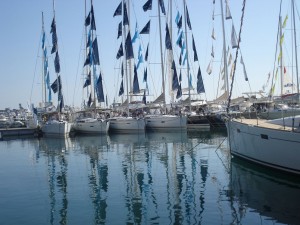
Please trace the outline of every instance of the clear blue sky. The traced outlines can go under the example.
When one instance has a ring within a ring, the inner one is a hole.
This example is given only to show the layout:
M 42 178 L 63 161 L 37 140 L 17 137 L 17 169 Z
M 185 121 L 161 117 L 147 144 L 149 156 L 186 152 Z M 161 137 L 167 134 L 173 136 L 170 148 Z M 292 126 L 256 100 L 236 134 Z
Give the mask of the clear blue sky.
M 41 101 L 41 86 L 40 82 L 41 66 L 41 12 L 44 11 L 45 28 L 49 45 L 51 45 L 50 26 L 53 17 L 52 0 L 12 0 L 0 2 L 0 24 L 1 30 L 0 41 L 1 45 L 0 64 L 0 110 L 6 107 L 17 108 L 19 103 L 26 107 L 30 100 L 30 96 L 32 91 L 31 102 L 36 104 Z M 242 37 L 241 47 L 251 86 L 253 91 L 259 90 L 266 81 L 268 72 L 272 71 L 274 59 L 279 8 L 279 0 L 247 0 Z M 61 63 L 61 74 L 63 81 L 63 90 L 66 104 L 80 106 L 82 99 L 82 84 L 83 58 L 84 0 L 57 0 L 55 4 L 58 41 Z M 222 42 L 221 29 L 220 8 L 220 1 L 216 0 L 214 26 L 217 38 L 214 45 L 215 54 L 214 74 L 208 75 L 205 71 L 210 60 L 212 20 L 212 0 L 187 0 L 194 36 L 206 92 L 206 98 L 211 101 L 216 95 L 218 72 L 220 66 Z M 112 16 L 121 0 L 93 0 L 97 30 L 101 66 L 104 82 L 104 94 L 108 96 L 110 105 L 117 95 L 119 88 L 119 74 L 116 68 L 118 64 L 115 57 L 120 44 L 116 38 L 117 34 L 117 26 L 122 18 Z M 142 6 L 147 0 L 133 0 L 131 4 L 131 34 L 134 32 L 136 19 L 140 30 L 147 23 L 150 18 L 154 18 L 151 23 L 151 31 L 155 31 L 157 20 L 153 16 L 157 16 L 157 2 L 153 0 L 153 8 L 151 12 L 143 13 Z M 241 13 L 242 0 L 230 0 L 230 6 L 231 12 L 236 29 L 238 33 Z M 244 82 L 242 72 L 239 73 L 237 94 L 245 91 L 249 91 L 248 84 Z M 182 10 L 182 0 L 174 0 L 173 22 L 175 18 L 177 9 Z M 230 46 L 231 22 L 226 20 L 226 40 Z M 53 63 L 53 58 L 49 58 L 51 83 L 55 78 Z M 140 88 L 144 88 L 142 70 L 139 71 Z M 150 79 L 157 80 L 161 77 L 153 72 Z M 149 37 L 143 35 L 143 44 L 147 45 Z M 286 5 L 283 14 L 289 13 Z M 173 33 L 174 37 L 177 32 L 175 24 Z M 159 84 L 149 85 L 150 90 Z M 56 102 L 56 94 L 52 99 Z M 164 1 L 167 9 L 167 0 Z M 287 6 L 289 1 L 285 0 Z M 160 59 L 155 59 L 157 63 Z

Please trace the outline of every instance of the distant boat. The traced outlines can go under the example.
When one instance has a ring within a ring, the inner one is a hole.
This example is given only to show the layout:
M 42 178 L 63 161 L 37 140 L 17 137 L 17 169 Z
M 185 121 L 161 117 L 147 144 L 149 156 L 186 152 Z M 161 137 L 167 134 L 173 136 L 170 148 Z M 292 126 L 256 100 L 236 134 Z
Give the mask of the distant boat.
M 52 54 L 55 53 L 54 65 L 56 74 L 57 74 L 57 79 L 52 83 L 51 87 L 54 93 L 58 93 L 58 111 L 51 113 L 47 113 L 41 114 L 44 122 L 41 129 L 44 135 L 52 135 L 65 136 L 69 134 L 71 130 L 72 123 L 69 122 L 70 118 L 69 117 L 69 112 L 63 112 L 64 104 L 64 100 L 62 90 L 62 83 L 60 75 L 60 61 L 58 51 L 58 47 L 55 16 L 55 11 L 53 8 L 54 15 L 51 26 L 52 40 L 52 44 L 53 44 L 51 52 Z M 54 5 L 54 0 L 53 1 L 53 7 Z
M 169 71 L 173 70 L 173 78 L 172 91 L 177 90 L 178 94 L 178 98 L 181 97 L 181 85 L 179 83 L 176 71 L 175 63 L 173 59 L 172 42 L 171 44 L 170 31 L 168 26 L 168 22 L 166 22 L 166 26 L 165 31 L 166 29 L 165 40 L 165 51 L 168 52 L 169 60 L 170 63 L 164 63 L 163 55 L 162 38 L 161 15 L 160 17 L 161 12 L 166 15 L 165 7 L 163 2 L 157 2 L 158 6 L 157 8 L 158 10 L 159 29 L 160 51 L 161 76 L 161 86 L 162 92 L 160 96 L 153 102 L 161 103 L 161 112 L 157 114 L 149 114 L 145 115 L 146 130 L 160 130 L 160 129 L 164 130 L 169 129 L 167 130 L 176 129 L 187 129 L 187 115 L 168 114 L 166 107 L 166 95 L 165 72 L 164 67 L 165 65 L 169 66 Z M 143 7 L 144 11 L 151 10 L 152 8 L 152 1 L 151 1 L 147 1 Z M 149 7 L 149 2 L 151 2 L 151 7 Z M 150 27 L 147 33 L 149 34 Z M 149 22 L 146 24 L 150 24 L 150 20 Z M 149 107 L 151 110 L 151 105 Z M 154 48 L 154 42 L 153 45 Z
M 84 64 L 85 69 L 87 70 L 85 81 L 83 87 L 84 91 L 86 88 L 89 93 L 89 97 L 84 109 L 76 113 L 78 116 L 75 120 L 73 127 L 74 131 L 78 133 L 98 133 L 102 134 L 107 133 L 109 124 L 105 117 L 105 113 L 101 115 L 97 112 L 101 109 L 97 109 L 97 101 L 100 103 L 105 101 L 104 97 L 102 79 L 101 71 L 98 78 L 96 78 L 97 67 L 100 63 L 96 31 L 96 27 L 94 11 L 92 1 L 91 3 L 91 9 L 88 15 L 85 20 L 85 27 L 89 29 L 88 36 L 86 33 L 86 58 Z

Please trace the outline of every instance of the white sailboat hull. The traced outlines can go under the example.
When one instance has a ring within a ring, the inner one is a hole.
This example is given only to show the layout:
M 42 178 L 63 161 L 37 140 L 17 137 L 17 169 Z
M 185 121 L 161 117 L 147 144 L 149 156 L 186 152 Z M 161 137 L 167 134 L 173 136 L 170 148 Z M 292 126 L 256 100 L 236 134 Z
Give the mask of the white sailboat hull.
M 291 129 L 287 130 L 279 129 L 277 125 L 271 124 L 267 126 L 257 126 L 254 124 L 247 123 L 247 119 L 240 122 L 233 120 L 227 122 L 227 128 L 231 153 L 236 156 L 270 167 L 284 171 L 294 173 L 300 175 L 300 132 L 292 132 Z M 277 126 L 277 128 L 273 127 Z
M 145 121 L 141 118 L 123 117 L 114 117 L 109 119 L 109 129 L 108 127 L 109 132 L 144 132 L 145 130 Z
M 72 123 L 70 123 L 66 121 L 50 121 L 44 124 L 43 123 L 42 130 L 43 134 L 47 136 L 48 135 L 62 136 L 67 135 L 69 134 L 72 126 Z
M 91 118 L 89 119 L 84 119 L 76 121 L 73 126 L 74 131 L 80 133 L 103 133 L 103 134 L 107 133 L 108 129 L 108 122 L 104 120 L 93 119 Z
M 146 115 L 145 118 L 146 129 L 163 129 L 167 130 L 174 129 L 186 129 L 187 127 L 187 117 L 183 115 L 182 116 L 170 115 L 163 115 L 157 114 L 159 115 Z

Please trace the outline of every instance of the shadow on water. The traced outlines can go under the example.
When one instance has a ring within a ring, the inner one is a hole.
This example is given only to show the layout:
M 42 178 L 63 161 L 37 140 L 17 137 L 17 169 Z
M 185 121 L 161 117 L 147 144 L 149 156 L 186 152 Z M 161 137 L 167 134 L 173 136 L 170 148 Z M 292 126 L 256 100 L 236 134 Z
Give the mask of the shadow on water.
M 280 223 L 289 224 L 300 224 L 300 206 L 299 202 L 300 196 L 300 178 L 291 175 L 276 171 L 253 164 L 241 159 L 234 157 L 231 161 L 230 183 L 228 195 L 232 202 L 236 202 L 238 206 L 235 211 L 237 223 L 242 225 L 246 211 L 250 210 L 258 213 L 262 216 L 265 217 L 264 220 L 273 220 Z

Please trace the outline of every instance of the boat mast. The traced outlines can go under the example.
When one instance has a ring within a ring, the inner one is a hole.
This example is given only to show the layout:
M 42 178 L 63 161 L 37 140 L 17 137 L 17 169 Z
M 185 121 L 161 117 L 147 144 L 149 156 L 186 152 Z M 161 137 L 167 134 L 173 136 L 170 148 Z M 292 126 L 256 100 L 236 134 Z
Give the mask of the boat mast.
M 223 4 L 222 0 L 220 0 L 221 6 L 221 14 L 222 22 L 223 38 L 223 60 L 225 76 L 225 81 L 226 93 L 226 97 L 228 100 L 229 94 L 229 89 L 228 78 L 228 74 L 227 57 L 226 47 L 225 30 L 224 17 Z
M 123 65 L 124 65 L 125 73 L 126 89 L 127 96 L 126 97 L 127 105 L 126 109 L 127 113 L 127 116 L 129 116 L 129 92 L 128 77 L 127 64 L 126 53 L 125 55 Z M 126 44 L 126 28 L 124 24 L 123 23 L 123 40 L 124 44 L 123 49 L 124 47 L 123 52 L 127 53 L 126 52 L 125 46 Z M 126 0 L 122 0 L 123 8 L 123 14 L 124 14 L 125 10 L 124 5 L 126 4 Z M 128 33 L 129 31 L 129 25 L 128 27 Z M 124 19 L 124 15 L 123 15 L 123 19 Z M 124 23 L 124 21 L 122 22 Z
M 294 10 L 295 4 L 294 0 L 292 0 L 292 8 L 293 20 L 293 24 L 294 38 L 295 54 L 296 71 L 297 87 L 298 101 L 299 99 L 299 84 L 298 67 L 297 50 L 297 44 L 296 31 L 295 16 L 295 12 Z
M 42 94 L 43 92 L 42 97 L 43 95 L 42 100 L 42 102 L 45 108 L 47 99 L 46 90 L 46 82 L 45 75 L 46 77 L 45 70 L 45 59 L 46 61 L 45 57 L 44 50 L 43 48 L 42 61 Z M 42 35 L 44 36 L 42 36 L 44 43 L 43 42 L 44 46 L 42 47 L 44 47 L 46 43 L 45 42 L 45 33 L 44 24 L 44 20 L 43 11 L 42 14 Z
M 191 101 L 190 84 L 190 75 L 189 77 L 190 72 L 190 68 L 188 60 L 188 49 L 187 32 L 187 13 L 186 0 L 184 0 L 184 9 L 185 25 L 185 37 L 186 47 L 187 63 L 187 69 L 188 85 L 188 89 L 189 105 L 189 112 L 191 112 Z
M 283 82 L 284 84 L 283 77 L 283 62 L 282 57 L 283 59 L 282 54 L 282 44 L 280 41 L 280 55 L 281 53 L 280 62 L 280 68 L 281 84 L 281 96 L 283 96 Z M 280 14 L 279 20 L 280 28 L 279 33 L 280 31 L 279 36 L 282 37 L 282 18 Z
M 161 24 L 160 9 L 159 0 L 158 1 L 158 11 L 159 27 L 160 44 L 160 50 L 161 66 L 162 81 L 163 97 L 163 104 L 164 114 L 166 111 L 166 105 L 165 92 L 165 88 L 164 71 L 163 59 L 162 44 L 162 39 Z
M 85 46 L 84 44 L 85 48 L 85 53 L 84 57 L 86 57 L 88 55 L 88 51 L 86 46 L 87 42 L 87 26 L 83 26 L 85 27 Z M 87 17 L 86 12 L 87 10 L 86 3 L 87 5 L 86 0 L 84 2 L 84 6 L 85 10 L 84 19 L 88 18 Z M 89 67 L 86 66 L 85 70 L 86 72 L 86 76 L 88 76 L 89 72 Z M 87 95 L 89 98 L 88 93 L 88 89 L 90 88 L 86 88 Z M 82 92 L 83 93 L 82 96 L 84 96 L 84 89 L 83 87 Z M 84 97 L 83 98 L 82 100 L 84 100 Z
M 171 99 L 171 102 L 174 102 L 174 96 L 172 88 L 172 70 L 168 70 L 169 84 L 169 95 Z M 169 0 L 169 6 L 170 16 L 169 20 L 170 36 L 170 40 L 172 44 L 172 34 L 173 30 L 172 25 L 172 0 Z M 168 51 L 168 68 L 171 68 L 172 62 L 173 58 L 174 59 L 173 55 L 173 51 Z
M 53 0 L 53 19 L 55 23 L 55 27 L 56 26 L 55 13 L 55 0 Z M 58 78 L 59 76 L 59 75 L 56 71 L 56 75 L 58 83 L 58 89 L 59 89 L 61 84 L 60 83 Z M 58 111 L 58 116 L 59 120 L 61 117 L 61 113 L 59 109 Z M 57 47 L 56 51 L 58 52 L 58 45 L 56 42 L 56 49 Z M 59 99 L 58 101 L 58 107 L 60 107 L 59 104 Z M 59 94 L 58 97 L 59 98 Z

